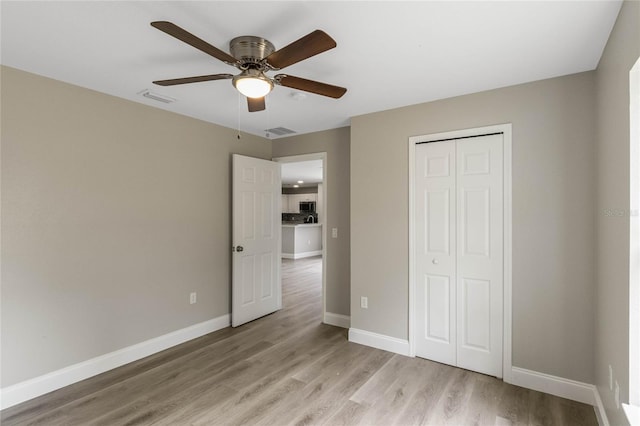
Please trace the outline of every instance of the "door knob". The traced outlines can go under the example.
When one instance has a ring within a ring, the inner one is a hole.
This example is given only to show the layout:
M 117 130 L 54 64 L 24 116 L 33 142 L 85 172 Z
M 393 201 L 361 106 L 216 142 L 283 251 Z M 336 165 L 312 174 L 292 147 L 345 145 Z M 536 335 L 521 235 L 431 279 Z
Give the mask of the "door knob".
M 434 258 L 432 261 L 433 264 L 438 264 L 439 262 L 437 258 Z
M 242 252 L 244 250 L 243 247 L 244 246 L 237 246 L 236 249 L 237 252 Z

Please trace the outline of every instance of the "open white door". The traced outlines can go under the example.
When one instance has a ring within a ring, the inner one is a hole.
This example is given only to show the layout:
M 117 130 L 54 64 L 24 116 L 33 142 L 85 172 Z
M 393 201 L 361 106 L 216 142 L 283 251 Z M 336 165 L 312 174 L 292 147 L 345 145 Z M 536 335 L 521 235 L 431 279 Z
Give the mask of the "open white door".
M 280 253 L 281 249 L 281 180 L 280 163 L 233 154 L 232 210 L 232 327 L 238 326 L 281 309 Z

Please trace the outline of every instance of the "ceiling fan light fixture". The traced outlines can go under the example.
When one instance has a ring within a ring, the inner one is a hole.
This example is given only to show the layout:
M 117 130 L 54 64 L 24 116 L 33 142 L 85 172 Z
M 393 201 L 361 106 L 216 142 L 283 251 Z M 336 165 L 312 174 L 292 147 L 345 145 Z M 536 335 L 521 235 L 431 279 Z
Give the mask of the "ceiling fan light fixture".
M 279 74 L 270 79 L 265 72 L 280 70 L 336 47 L 336 42 L 327 34 L 321 30 L 316 30 L 277 50 L 272 43 L 262 37 L 250 36 L 240 36 L 231 40 L 229 46 L 230 55 L 169 21 L 155 21 L 150 24 L 161 31 L 241 71 L 237 76 L 224 73 L 160 80 L 152 82 L 161 86 L 167 86 L 227 79 L 232 79 L 233 86 L 242 94 L 247 97 L 247 107 L 249 112 L 257 112 L 266 110 L 265 98 L 276 84 L 293 89 L 337 99 L 343 96 L 348 89 L 285 74 Z M 304 98 L 305 94 L 296 94 L 295 99 L 300 100 Z M 272 133 L 267 130 L 267 138 Z
M 248 69 L 233 78 L 233 84 L 236 89 L 245 96 L 249 98 L 261 98 L 267 95 L 272 90 L 274 86 L 273 82 L 260 71 L 252 69 Z

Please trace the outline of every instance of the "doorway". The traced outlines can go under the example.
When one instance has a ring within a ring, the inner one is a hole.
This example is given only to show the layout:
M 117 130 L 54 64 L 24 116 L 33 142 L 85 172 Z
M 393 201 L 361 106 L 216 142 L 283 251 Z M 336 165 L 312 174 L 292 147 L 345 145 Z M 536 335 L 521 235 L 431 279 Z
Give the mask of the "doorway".
M 509 381 L 511 369 L 511 124 L 442 133 L 409 138 L 410 209 L 409 239 L 410 243 L 409 336 L 410 355 L 423 357 L 504 378 Z
M 321 318 L 324 323 L 326 311 L 326 273 L 327 241 L 326 226 L 327 222 L 326 194 L 327 190 L 326 177 L 326 152 L 274 158 L 273 161 L 281 163 L 283 191 L 282 202 L 282 215 L 283 219 L 282 228 L 283 235 L 282 248 L 282 264 L 283 270 L 292 271 L 299 269 L 305 269 L 314 274 L 314 281 L 321 282 L 322 306 Z

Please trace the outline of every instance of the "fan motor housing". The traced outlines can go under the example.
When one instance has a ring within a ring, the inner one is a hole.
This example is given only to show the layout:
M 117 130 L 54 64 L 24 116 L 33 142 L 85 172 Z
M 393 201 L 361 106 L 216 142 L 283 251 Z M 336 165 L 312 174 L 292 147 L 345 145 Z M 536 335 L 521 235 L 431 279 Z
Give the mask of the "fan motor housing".
M 230 52 L 232 56 L 239 60 L 244 64 L 260 64 L 261 61 L 275 51 L 274 45 L 269 41 L 263 38 L 255 36 L 240 36 L 230 40 Z

